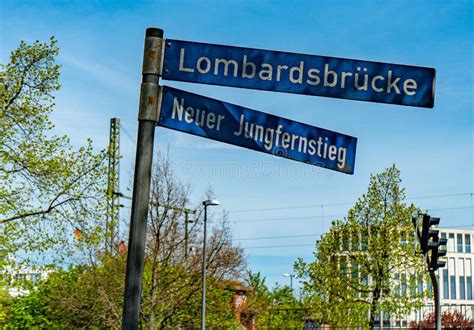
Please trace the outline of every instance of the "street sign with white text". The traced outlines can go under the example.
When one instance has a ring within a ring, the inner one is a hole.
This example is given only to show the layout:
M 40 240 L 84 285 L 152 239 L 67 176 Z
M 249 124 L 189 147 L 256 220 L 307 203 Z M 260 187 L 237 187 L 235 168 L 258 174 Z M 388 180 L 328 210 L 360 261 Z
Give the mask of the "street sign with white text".
M 160 113 L 159 126 L 176 130 L 270 154 L 291 159 L 349 174 L 354 174 L 354 169 L 357 138 L 283 118 L 203 96 L 164 86 Z
M 292 53 L 192 42 L 167 39 L 166 42 L 163 71 L 163 79 L 265 90 L 320 96 L 430 108 L 434 106 L 435 69 L 431 68 L 340 58 Z
M 331 57 L 282 52 L 166 39 L 162 79 L 172 80 L 292 93 L 411 106 L 433 108 L 434 102 L 435 69 L 431 68 Z

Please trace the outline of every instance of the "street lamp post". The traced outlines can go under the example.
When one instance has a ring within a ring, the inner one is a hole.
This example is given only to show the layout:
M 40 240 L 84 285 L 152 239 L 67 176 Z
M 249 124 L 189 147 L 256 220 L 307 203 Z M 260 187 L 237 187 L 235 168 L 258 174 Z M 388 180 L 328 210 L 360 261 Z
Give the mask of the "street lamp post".
M 291 292 L 293 295 L 293 278 L 295 275 L 287 273 L 284 273 L 283 276 L 288 277 L 290 277 L 290 286 Z
M 216 200 L 207 200 L 203 201 L 204 209 L 204 222 L 203 245 L 203 249 L 202 254 L 203 252 L 202 263 L 202 303 L 201 330 L 205 330 L 205 320 L 206 298 L 206 245 L 207 223 L 207 206 L 215 206 L 220 205 L 220 202 Z

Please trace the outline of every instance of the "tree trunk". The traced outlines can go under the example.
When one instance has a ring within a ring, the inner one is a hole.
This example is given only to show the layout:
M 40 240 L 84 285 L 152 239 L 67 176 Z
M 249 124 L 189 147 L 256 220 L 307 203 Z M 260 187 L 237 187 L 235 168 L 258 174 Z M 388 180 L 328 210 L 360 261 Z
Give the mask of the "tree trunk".
M 150 300 L 150 313 L 149 320 L 148 329 L 151 330 L 153 329 L 154 319 L 155 295 L 156 297 L 156 277 L 155 272 L 153 269 L 152 278 L 152 284 Z
M 377 308 L 376 308 L 378 301 L 380 297 L 380 293 L 381 289 L 377 286 L 374 290 L 373 293 L 373 297 L 370 309 L 369 328 L 372 329 L 374 329 L 375 317 L 377 312 Z
M 150 314 L 147 328 L 150 330 L 153 330 L 154 320 L 155 317 L 154 312 L 155 303 L 156 298 L 157 284 L 157 275 L 158 259 L 157 261 L 159 250 L 160 245 L 159 242 L 159 235 L 155 244 L 155 246 L 156 250 L 154 251 L 153 256 L 151 269 L 152 275 L 152 280 L 150 292 Z

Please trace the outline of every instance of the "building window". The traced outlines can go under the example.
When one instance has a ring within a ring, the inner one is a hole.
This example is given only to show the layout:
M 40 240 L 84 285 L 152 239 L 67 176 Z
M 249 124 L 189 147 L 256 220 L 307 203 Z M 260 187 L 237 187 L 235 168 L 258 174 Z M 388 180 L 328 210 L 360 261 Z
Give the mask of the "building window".
M 471 276 L 467 276 L 466 278 L 467 290 L 467 300 L 472 300 L 473 297 L 472 292 L 472 278 Z
M 357 251 L 360 249 L 360 241 L 358 232 L 353 232 L 351 236 L 351 245 L 352 250 Z
M 460 294 L 460 298 L 461 300 L 465 300 L 466 299 L 465 290 L 465 281 L 464 276 L 459 276 L 459 280 Z
M 402 284 L 401 282 L 402 290 L 402 295 L 406 296 L 407 292 L 407 291 L 406 274 L 402 274 L 401 279 L 402 277 Z
M 410 277 L 411 296 L 413 297 L 416 296 L 417 285 L 416 281 L 416 277 L 413 273 Z
M 451 294 L 450 299 L 455 300 L 456 298 L 456 281 L 455 276 L 450 276 L 450 282 Z
M 471 238 L 470 234 L 465 234 L 465 252 L 467 253 L 471 253 Z
M 448 271 L 447 269 L 443 269 L 443 298 L 445 299 L 449 299 L 449 292 L 448 275 Z
M 349 251 L 351 247 L 351 238 L 347 230 L 344 230 L 343 235 L 342 233 L 343 247 L 343 251 Z
M 25 274 L 16 274 L 15 277 L 16 281 L 20 282 L 25 280 L 27 275 Z
M 384 329 L 390 328 L 390 320 L 391 316 L 389 312 L 383 311 L 382 314 L 383 321 L 382 324 L 382 328 L 386 328 Z
M 394 283 L 395 281 L 395 295 L 400 295 L 400 278 L 399 274 L 395 274 Z
M 401 245 L 405 246 L 407 243 L 407 237 L 408 237 L 406 232 L 402 232 L 401 235 Z
M 363 288 L 367 286 L 368 284 L 368 274 L 366 273 L 361 273 L 361 284 Z M 360 295 L 363 297 L 366 297 L 367 295 L 367 293 L 363 292 L 362 291 Z
M 34 273 L 36 274 L 32 274 L 31 277 L 31 281 L 34 283 L 36 283 L 40 281 L 41 279 L 41 274 L 39 273 Z
M 361 238 L 361 250 L 363 251 L 367 250 L 368 244 L 368 234 L 366 233 L 362 233 Z
M 357 279 L 359 278 L 358 271 L 358 265 L 354 263 L 352 263 L 351 267 L 352 275 L 352 279 L 356 280 Z
M 346 257 L 342 257 L 340 261 L 340 273 L 342 277 L 347 276 L 347 266 L 345 258 Z
M 449 238 L 447 244 L 447 248 L 448 252 L 454 252 L 454 233 L 449 233 Z
M 463 235 L 461 234 L 457 234 L 457 251 L 458 253 L 462 253 L 463 251 Z

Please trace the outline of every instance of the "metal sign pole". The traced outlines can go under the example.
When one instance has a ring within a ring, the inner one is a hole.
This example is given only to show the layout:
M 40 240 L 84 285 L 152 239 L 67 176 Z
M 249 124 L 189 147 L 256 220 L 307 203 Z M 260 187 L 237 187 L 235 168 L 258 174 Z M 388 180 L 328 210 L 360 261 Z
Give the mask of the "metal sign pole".
M 154 134 L 155 126 L 159 118 L 158 107 L 161 97 L 158 82 L 161 72 L 163 41 L 163 30 L 155 28 L 148 28 L 146 32 L 144 52 L 140 98 L 138 133 L 135 166 L 129 238 L 122 321 L 122 329 L 138 329 L 144 262 L 147 217 L 149 200 Z

